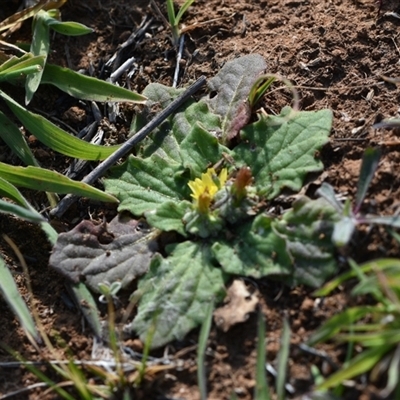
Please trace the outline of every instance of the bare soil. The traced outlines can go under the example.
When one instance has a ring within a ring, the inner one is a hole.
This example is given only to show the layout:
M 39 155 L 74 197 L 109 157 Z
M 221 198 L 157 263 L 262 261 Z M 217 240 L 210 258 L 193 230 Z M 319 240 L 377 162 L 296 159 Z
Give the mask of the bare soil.
M 382 9 L 372 0 L 197 0 L 185 16 L 183 21 L 187 29 L 179 86 L 185 86 L 200 76 L 213 77 L 226 61 L 249 53 L 259 53 L 267 60 L 269 72 L 285 77 L 298 87 L 302 110 L 333 109 L 334 120 L 330 143 L 320 152 L 325 169 L 322 179 L 330 183 L 344 196 L 354 196 L 362 153 L 369 146 L 382 145 L 383 156 L 366 201 L 366 210 L 381 214 L 394 214 L 400 206 L 400 178 L 396 172 L 400 162 L 400 139 L 396 130 L 377 130 L 371 126 L 384 118 L 398 116 L 400 92 L 396 85 L 383 81 L 382 76 L 396 77 L 400 75 L 399 20 L 384 13 L 400 9 L 400 2 L 383 0 Z M 144 18 L 153 18 L 144 36 L 128 49 L 124 57 L 135 57 L 138 71 L 129 79 L 124 75 L 119 82 L 140 93 L 151 81 L 171 85 L 176 63 L 175 50 L 171 44 L 170 33 L 153 6 L 148 1 L 70 0 L 62 9 L 63 19 L 81 22 L 94 29 L 94 33 L 81 37 L 67 38 L 55 35 L 52 44 L 52 62 L 78 70 L 91 70 L 94 76 L 106 78 L 109 73 L 105 64 L 131 34 L 136 31 Z M 295 389 L 287 398 L 299 397 L 312 390 L 311 365 L 317 365 L 326 375 L 333 371 L 323 358 L 302 352 L 299 347 L 322 323 L 348 306 L 367 299 L 350 298 L 350 287 L 343 286 L 326 299 L 315 299 L 309 287 L 288 288 L 267 280 L 256 282 L 262 296 L 261 307 L 266 319 L 268 362 L 275 366 L 283 318 L 287 316 L 292 331 L 288 381 Z M 16 244 L 27 262 L 37 312 L 45 330 L 51 337 L 59 357 L 90 360 L 93 343 L 92 335 L 65 289 L 63 278 L 48 268 L 49 246 L 39 228 L 11 217 L 0 215 L 0 232 L 9 236 Z M 252 314 L 248 320 L 224 333 L 213 327 L 207 350 L 207 384 L 210 400 L 229 399 L 232 391 L 242 400 L 252 399 L 255 383 L 257 316 Z M 194 331 L 184 341 L 168 346 L 169 358 L 180 362 L 180 367 L 148 375 L 145 382 L 132 398 L 200 400 L 196 371 L 196 345 L 199 331 Z M 30 108 L 42 112 L 78 131 L 88 124 L 92 117 L 89 105 L 72 99 L 53 89 L 41 88 Z M 30 361 L 55 358 L 43 344 L 38 351 L 29 343 L 4 301 L 0 298 L 0 341 Z M 399 246 L 382 228 L 361 231 L 348 251 L 348 255 L 360 262 L 381 256 L 399 256 Z M 116 213 L 115 207 L 83 201 L 74 205 L 61 220 L 52 221 L 59 231 L 70 229 L 84 218 L 109 219 Z M 0 368 L 0 396 L 33 384 L 38 379 L 24 368 Z M 342 399 L 381 399 L 379 391 L 385 383 L 359 379 L 345 389 Z M 135 108 L 122 105 L 121 114 L 114 124 L 104 119 L 104 125 L 109 131 L 109 141 L 120 142 L 125 140 Z M 31 297 L 27 288 L 27 278 L 16 255 L 2 239 L 0 251 L 10 267 L 26 300 Z M 31 139 L 32 146 L 40 162 L 47 167 L 63 172 L 70 162 Z M 292 101 L 290 93 L 281 90 L 268 93 L 262 105 L 268 113 L 276 113 Z M 319 346 L 339 368 L 345 357 L 346 348 L 328 344 Z M 56 395 L 38 388 L 13 396 L 18 399 L 56 399 Z M 7 40 L 29 39 L 29 23 Z M 27 195 L 40 210 L 45 206 L 45 197 L 36 193 Z M 12 1 L 0 13 L 2 18 L 16 11 L 20 2 Z M 141 351 L 141 344 L 133 337 L 124 344 L 136 351 Z M 14 360 L 6 350 L 0 349 L 0 362 Z M 60 380 L 50 369 L 43 366 L 42 370 L 55 381 Z M 157 0 L 156 4 L 166 16 L 165 2 Z M 10 160 L 5 146 L 2 157 Z M 125 312 L 122 306 L 117 312 L 117 318 Z M 269 381 L 272 386 L 275 380 L 269 374 Z M 161 357 L 161 351 L 151 355 Z

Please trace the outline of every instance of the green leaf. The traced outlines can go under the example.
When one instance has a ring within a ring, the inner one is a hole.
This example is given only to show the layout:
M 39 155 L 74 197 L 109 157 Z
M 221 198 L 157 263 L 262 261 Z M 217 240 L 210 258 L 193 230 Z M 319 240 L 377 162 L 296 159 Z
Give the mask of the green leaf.
M 19 320 L 23 328 L 29 335 L 37 340 L 39 339 L 39 335 L 36 329 L 35 324 L 28 308 L 26 304 L 20 294 L 15 283 L 12 275 L 10 271 L 3 260 L 0 256 L 0 291 L 3 297 Z
M 164 202 L 155 209 L 145 213 L 146 220 L 150 225 L 163 231 L 175 231 L 179 233 L 184 236 L 188 236 L 183 223 L 183 218 L 186 213 L 192 206 L 190 202 L 186 201 L 182 201 L 178 203 L 171 201 Z
M 214 266 L 209 249 L 206 245 L 188 242 L 184 242 L 174 246 L 172 252 L 169 257 L 165 259 L 160 256 L 155 257 L 151 264 L 149 273 L 139 281 L 138 291 L 133 295 L 141 297 L 137 315 L 132 323 L 133 328 L 143 341 L 152 324 L 156 326 L 151 348 L 159 347 L 175 339 L 180 340 L 192 329 L 199 325 L 204 321 L 210 302 L 216 302 L 221 301 L 225 293 L 224 286 L 224 276 L 222 271 Z
M 285 241 L 281 238 L 272 230 L 272 219 L 265 215 L 259 215 L 251 222 L 244 224 L 223 239 L 216 240 L 212 247 L 212 252 L 226 273 L 247 276 L 251 276 L 255 278 L 259 278 L 270 275 L 278 275 L 283 276 L 292 273 L 292 262 L 286 250 Z
M 149 136 L 141 143 L 137 153 L 147 157 L 156 152 L 163 157 L 167 156 L 177 162 L 181 162 L 180 149 L 180 144 L 188 135 L 197 123 L 204 129 L 216 136 L 220 133 L 220 118 L 216 115 L 212 114 L 207 103 L 203 100 L 196 102 L 190 100 L 170 118 L 161 125 Z M 156 83 L 152 83 L 146 87 L 143 93 L 148 99 L 146 106 L 142 114 L 135 118 L 130 130 L 136 132 L 146 123 L 147 117 L 155 107 L 163 109 L 169 105 L 183 90 L 172 88 Z
M 322 170 L 323 164 L 315 159 L 315 154 L 328 140 L 332 122 L 332 113 L 329 109 L 316 112 L 293 112 L 289 107 L 285 107 L 279 116 L 261 117 L 258 121 L 245 127 L 241 133 L 241 143 L 233 151 L 233 155 L 239 166 L 249 166 L 255 178 L 255 184 L 260 194 L 265 196 L 269 199 L 275 198 L 285 187 L 297 191 L 301 189 L 306 174 Z
M 306 197 L 302 197 L 293 204 L 293 208 L 285 214 L 281 220 L 275 220 L 273 224 L 273 228 L 286 242 L 287 250 L 294 262 L 294 268 L 292 280 L 293 285 L 301 283 L 316 287 L 321 285 L 325 280 L 336 272 L 337 267 L 334 255 L 335 249 L 331 240 L 334 224 L 339 217 L 335 209 L 327 202 L 323 199 L 311 200 Z
M 230 150 L 226 147 L 221 145 L 216 138 L 198 124 L 195 124 L 186 138 L 182 141 L 180 150 L 183 166 L 191 171 L 192 178 L 199 177 L 206 171 L 207 167 L 216 163 L 222 158 L 223 154 L 230 155 Z
M 250 54 L 227 62 L 214 78 L 210 79 L 208 85 L 210 90 L 217 93 L 215 96 L 208 100 L 208 102 L 213 113 L 219 115 L 221 119 L 221 140 L 223 144 L 227 143 L 238 134 L 241 128 L 247 124 L 250 119 L 251 111 L 248 101 L 248 97 L 253 86 L 258 77 L 266 70 L 266 64 L 264 58 L 258 54 Z
M 113 152 L 121 146 L 102 146 L 94 145 L 73 136 L 69 134 L 42 116 L 32 113 L 21 106 L 4 92 L 0 90 L 0 95 L 7 103 L 13 112 L 25 127 L 29 131 L 41 142 L 52 149 L 70 157 L 88 160 L 103 160 L 113 153 Z
M 41 84 L 51 84 L 57 87 L 61 90 L 76 98 L 84 100 L 89 100 L 103 102 L 131 102 L 143 104 L 147 98 L 137 93 L 113 84 L 75 72 L 69 69 L 50 64 L 46 64 L 44 69 Z
M 19 158 L 27 165 L 31 165 L 38 166 L 38 163 L 26 142 L 24 136 L 18 128 L 4 113 L 0 111 L 0 125 L 2 129 L 0 129 L 0 135 L 1 139 L 5 142 L 14 154 Z
M 81 196 L 85 196 L 97 200 L 109 202 L 116 202 L 116 199 L 112 196 L 105 193 L 82 182 L 74 181 L 56 172 L 32 166 L 24 167 L 11 166 L 4 163 L 0 163 L 0 177 L 14 185 L 32 189 L 65 194 L 69 193 Z
M 156 153 L 149 158 L 143 160 L 134 156 L 130 156 L 127 161 L 120 166 L 111 169 L 110 179 L 105 179 L 104 184 L 107 192 L 116 196 L 121 203 L 119 207 L 119 211 L 129 211 L 134 215 L 141 215 L 145 212 L 154 210 L 165 202 L 175 202 L 177 203 L 185 198 L 189 198 L 189 189 L 187 185 L 187 180 L 182 178 L 182 166 L 160 157 Z

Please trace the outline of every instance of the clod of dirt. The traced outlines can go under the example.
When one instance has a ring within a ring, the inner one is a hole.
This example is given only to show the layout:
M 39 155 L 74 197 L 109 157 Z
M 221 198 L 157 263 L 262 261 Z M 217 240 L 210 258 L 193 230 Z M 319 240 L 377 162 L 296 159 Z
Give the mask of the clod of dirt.
M 242 280 L 235 280 L 229 288 L 225 300 L 226 304 L 214 311 L 214 321 L 219 329 L 226 332 L 234 325 L 246 321 L 248 318 L 249 314 L 255 310 L 259 301 L 257 292 L 253 293 L 249 292 Z
M 83 280 L 93 291 L 98 292 L 98 284 L 107 282 L 110 284 L 116 281 L 121 281 L 122 287 L 128 286 L 133 280 L 147 272 L 152 256 L 158 249 L 158 244 L 156 240 L 157 231 L 151 230 L 145 222 L 132 219 L 131 217 L 118 215 L 109 224 L 105 223 L 96 226 L 90 221 L 84 220 L 69 232 L 60 234 L 52 252 L 49 262 L 50 266 L 75 283 Z

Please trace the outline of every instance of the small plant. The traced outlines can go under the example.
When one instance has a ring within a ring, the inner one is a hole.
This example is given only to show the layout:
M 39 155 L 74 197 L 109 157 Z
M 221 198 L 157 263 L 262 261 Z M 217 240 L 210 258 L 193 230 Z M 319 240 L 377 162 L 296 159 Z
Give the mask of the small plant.
M 169 24 L 171 28 L 172 38 L 172 42 L 175 47 L 178 44 L 181 33 L 180 32 L 179 25 L 180 21 L 184 14 L 193 3 L 196 0 L 186 0 L 179 10 L 177 14 L 175 12 L 173 0 L 166 0 Z
M 156 325 L 151 347 L 158 347 L 174 339 L 180 339 L 191 329 L 202 323 L 209 303 L 222 301 L 225 291 L 225 285 L 232 275 L 239 275 L 256 277 L 275 276 L 291 285 L 301 283 L 317 286 L 337 270 L 331 238 L 334 222 L 337 218 L 335 210 L 323 199 L 313 200 L 302 198 L 280 219 L 266 212 L 269 201 L 275 198 L 286 188 L 299 190 L 307 173 L 322 170 L 322 163 L 314 158 L 316 151 L 327 141 L 333 116 L 330 111 L 298 112 L 286 107 L 279 116 L 260 116 L 256 122 L 250 123 L 251 113 L 248 97 L 254 84 L 265 69 L 265 61 L 259 55 L 249 55 L 228 63 L 209 83 L 209 88 L 218 94 L 213 97 L 205 96 L 197 102 L 193 100 L 163 124 L 137 148 L 137 154 L 113 170 L 105 183 L 106 191 L 121 200 L 119 212 L 127 211 L 137 216 L 144 216 L 153 229 L 180 234 L 174 243 L 165 247 L 165 257 L 155 253 L 149 266 L 137 260 L 145 253 L 136 251 L 134 246 L 124 247 L 131 254 L 124 254 L 120 262 L 110 264 L 117 256 L 104 259 L 106 252 L 104 245 L 96 244 L 96 248 L 103 248 L 104 254 L 76 242 L 76 234 L 62 234 L 49 262 L 75 282 L 80 279 L 75 267 L 72 275 L 59 265 L 77 266 L 78 258 L 86 262 L 82 267 L 83 275 L 88 264 L 91 276 L 98 273 L 93 282 L 97 282 L 104 273 L 104 262 L 106 262 L 114 280 L 121 280 L 124 284 L 148 271 L 140 280 L 138 289 L 131 298 L 139 302 L 138 312 L 130 327 L 144 340 L 152 326 Z M 150 84 L 144 93 L 149 100 L 149 107 L 162 99 L 161 106 L 166 107 L 180 91 L 157 84 Z M 137 131 L 145 121 L 145 113 L 134 120 L 132 130 Z M 109 243 L 108 251 L 117 250 L 120 239 L 115 236 L 115 244 Z M 232 149 L 228 146 L 236 139 L 240 143 Z M 137 258 L 136 262 L 128 264 L 125 260 Z M 72 240 L 74 245 L 66 246 L 67 240 Z M 129 240 L 136 240 L 133 232 Z M 99 228 L 91 228 L 95 234 Z

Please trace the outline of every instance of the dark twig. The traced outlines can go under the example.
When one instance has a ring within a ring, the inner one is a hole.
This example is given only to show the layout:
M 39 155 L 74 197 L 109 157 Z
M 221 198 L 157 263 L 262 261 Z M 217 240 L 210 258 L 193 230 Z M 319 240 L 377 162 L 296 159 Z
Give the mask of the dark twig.
M 181 95 L 177 98 L 146 125 L 133 136 L 111 155 L 101 163 L 81 181 L 90 184 L 92 183 L 104 175 L 107 170 L 111 167 L 122 157 L 126 155 L 131 151 L 133 147 L 141 141 L 167 118 L 179 108 L 186 100 L 200 89 L 206 82 L 206 78 L 202 76 Z M 64 214 L 71 204 L 73 204 L 77 197 L 73 195 L 66 195 L 60 202 L 50 213 L 53 216 L 60 217 Z

